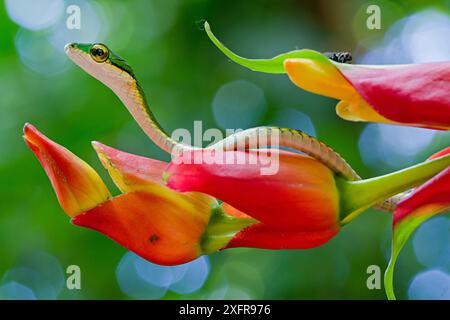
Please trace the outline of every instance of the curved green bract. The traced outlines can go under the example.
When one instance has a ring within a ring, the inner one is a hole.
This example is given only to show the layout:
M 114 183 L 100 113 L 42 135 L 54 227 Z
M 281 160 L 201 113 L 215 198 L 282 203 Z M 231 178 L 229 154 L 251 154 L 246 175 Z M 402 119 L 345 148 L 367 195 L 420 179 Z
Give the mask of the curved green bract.
M 215 36 L 212 32 L 208 22 L 204 22 L 204 27 L 207 34 L 210 39 L 216 46 L 222 52 L 230 59 L 236 63 L 251 70 L 259 72 L 275 74 L 282 74 L 286 73 L 284 66 L 284 61 L 288 59 L 302 58 L 306 59 L 319 60 L 332 64 L 332 62 L 324 55 L 314 50 L 306 49 L 296 50 L 281 54 L 269 59 L 247 59 L 236 54 L 222 44 Z
M 450 200 L 449 196 L 450 186 L 450 166 L 447 165 L 437 174 L 416 189 L 406 198 L 400 202 L 395 211 L 393 217 L 392 240 L 391 257 L 385 275 L 384 281 L 386 293 L 389 299 L 395 299 L 393 285 L 393 281 L 395 264 L 400 253 L 406 242 L 420 225 L 435 215 L 449 212 L 450 206 Z M 444 159 L 444 165 L 446 160 L 450 160 L 450 154 L 424 162 L 428 164 L 435 160 Z
M 417 216 L 411 216 L 399 222 L 393 229 L 393 236 L 391 248 L 391 257 L 387 268 L 385 272 L 384 279 L 385 292 L 389 300 L 394 300 L 396 299 L 394 291 L 393 282 L 394 270 L 396 262 L 400 252 L 404 246 L 407 241 L 416 229 L 424 222 L 440 212 L 435 212 L 428 214 L 424 214 Z

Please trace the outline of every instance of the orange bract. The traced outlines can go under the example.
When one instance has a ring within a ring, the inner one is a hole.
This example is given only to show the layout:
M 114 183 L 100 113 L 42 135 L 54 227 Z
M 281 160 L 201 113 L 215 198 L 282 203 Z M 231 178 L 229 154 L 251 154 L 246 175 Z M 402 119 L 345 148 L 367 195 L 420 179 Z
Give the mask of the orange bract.
M 99 176 L 89 165 L 65 148 L 57 144 L 46 137 L 38 131 L 32 125 L 26 124 L 24 128 L 24 140 L 37 157 L 47 174 L 57 195 L 60 205 L 68 215 L 72 217 L 82 212 L 90 209 L 107 200 L 110 196 L 109 192 Z

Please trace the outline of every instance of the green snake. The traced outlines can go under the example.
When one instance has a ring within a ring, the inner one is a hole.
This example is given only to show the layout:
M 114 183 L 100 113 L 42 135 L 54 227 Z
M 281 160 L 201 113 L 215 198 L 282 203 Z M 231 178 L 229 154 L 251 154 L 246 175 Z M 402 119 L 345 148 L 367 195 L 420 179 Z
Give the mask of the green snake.
M 172 154 L 186 150 L 200 149 L 189 145 L 177 142 L 168 135 L 157 121 L 150 109 L 143 91 L 132 69 L 126 61 L 112 51 L 105 44 L 85 44 L 73 43 L 65 46 L 65 52 L 72 61 L 89 74 L 110 88 L 120 99 L 143 130 L 153 142 L 163 150 Z M 236 146 L 243 143 L 246 149 L 252 147 L 247 142 L 258 137 L 271 137 L 276 134 L 279 141 L 277 146 L 294 149 L 304 153 L 316 159 L 344 178 L 351 181 L 361 180 L 361 178 L 343 158 L 329 146 L 299 130 L 270 126 L 272 127 L 256 127 L 237 132 L 214 144 L 207 147 L 206 149 L 229 151 L 236 150 Z M 390 198 L 375 206 L 378 209 L 391 212 L 399 201 L 403 198 L 405 194 L 400 194 Z

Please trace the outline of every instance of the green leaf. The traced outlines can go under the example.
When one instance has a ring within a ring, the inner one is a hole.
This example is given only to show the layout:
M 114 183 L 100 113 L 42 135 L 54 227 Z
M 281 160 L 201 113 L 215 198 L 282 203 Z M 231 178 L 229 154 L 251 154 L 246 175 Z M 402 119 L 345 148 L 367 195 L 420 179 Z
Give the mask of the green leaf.
M 286 73 L 284 67 L 284 61 L 287 59 L 301 58 L 306 59 L 320 60 L 332 64 L 332 62 L 324 55 L 316 51 L 308 49 L 296 50 L 281 54 L 269 59 L 247 59 L 236 54 L 222 44 L 215 36 L 212 32 L 207 21 L 203 25 L 208 36 L 215 45 L 221 51 L 230 59 L 236 63 L 251 70 L 265 73 L 278 74 L 282 74 Z

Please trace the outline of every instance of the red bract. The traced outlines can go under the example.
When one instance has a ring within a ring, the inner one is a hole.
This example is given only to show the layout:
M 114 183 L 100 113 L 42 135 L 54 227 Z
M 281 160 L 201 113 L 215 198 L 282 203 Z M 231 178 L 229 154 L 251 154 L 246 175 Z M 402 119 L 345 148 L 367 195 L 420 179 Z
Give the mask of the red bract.
M 327 167 L 318 161 L 310 157 L 286 151 L 273 150 L 271 155 L 252 150 L 248 152 L 238 151 L 230 151 L 224 152 L 224 158 L 235 159 L 235 163 L 223 164 L 196 164 L 191 161 L 180 161 L 172 162 L 167 170 L 169 176 L 167 186 L 179 191 L 196 191 L 210 194 L 220 199 L 266 224 L 280 228 L 310 231 L 324 231 L 330 228 L 335 229 L 339 224 L 339 195 L 336 186 L 333 172 Z M 276 159 L 279 161 L 279 170 L 273 175 L 260 175 L 264 164 Z M 193 151 L 193 158 L 198 157 L 210 151 Z M 191 155 L 186 152 L 185 157 Z
M 410 124 L 416 124 L 432 128 L 450 129 L 450 62 L 437 63 L 421 64 L 398 66 L 380 66 L 379 68 L 358 66 L 341 67 L 340 70 L 367 103 L 375 109 L 378 113 L 386 118 L 399 123 Z
M 236 234 L 226 247 L 228 248 L 241 247 L 245 247 L 267 249 L 308 249 L 320 246 L 329 241 L 339 232 L 341 226 L 335 225 L 323 230 L 309 231 L 299 230 L 288 228 L 278 228 L 268 225 L 258 224 L 249 227 Z
M 403 221 L 408 218 L 409 219 L 423 215 L 438 213 L 450 206 L 450 168 L 448 168 L 420 187 L 415 190 L 409 197 L 405 199 L 398 205 L 394 215 L 393 224 L 394 228 Z
M 450 62 L 429 64 L 390 66 L 363 66 L 335 63 L 325 60 L 297 59 L 289 59 L 284 62 L 286 71 L 292 81 L 302 88 L 320 94 L 342 100 L 336 107 L 337 114 L 345 119 L 355 121 L 368 121 L 417 126 L 438 129 L 450 129 L 450 123 L 450 73 Z

